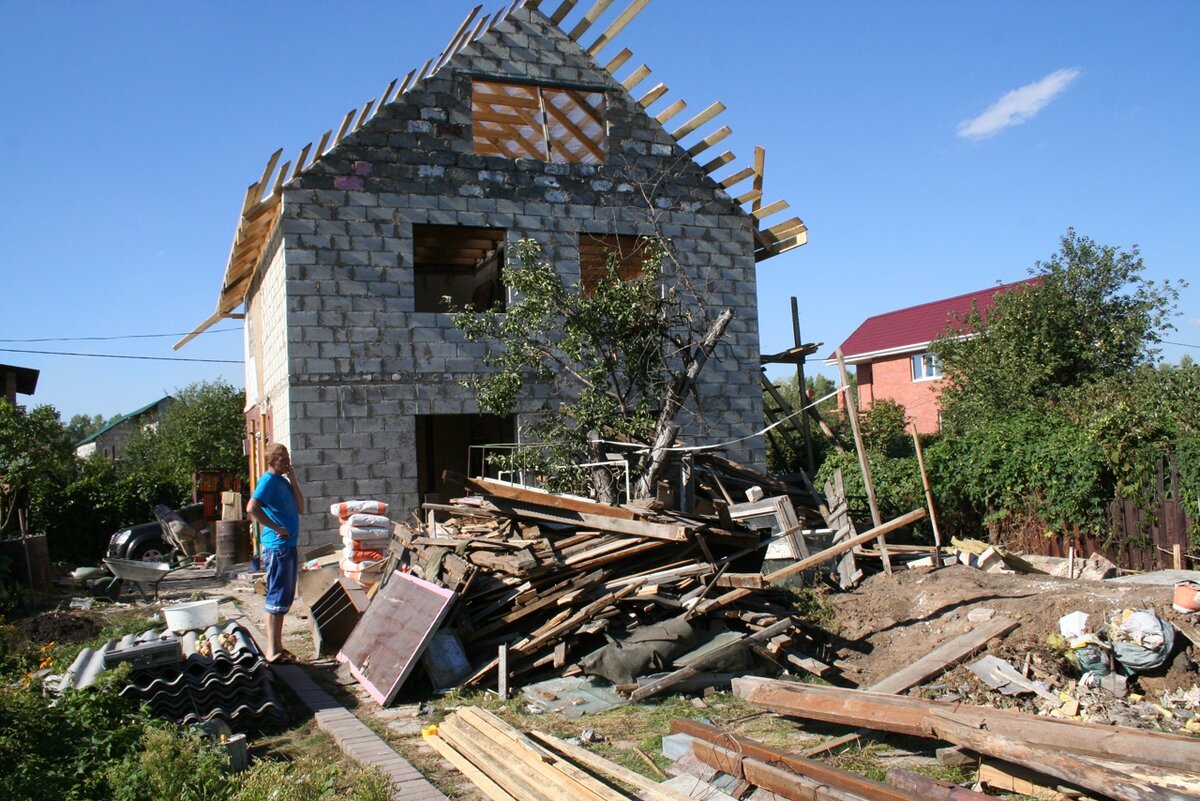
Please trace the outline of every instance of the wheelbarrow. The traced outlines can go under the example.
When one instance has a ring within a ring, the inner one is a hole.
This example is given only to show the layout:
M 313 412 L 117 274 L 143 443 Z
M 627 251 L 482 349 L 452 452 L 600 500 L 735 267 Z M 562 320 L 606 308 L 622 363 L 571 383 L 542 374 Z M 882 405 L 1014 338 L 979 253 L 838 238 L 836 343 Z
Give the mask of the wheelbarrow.
M 112 558 L 103 558 L 102 562 L 116 579 L 112 594 L 113 599 L 119 594 L 121 582 L 129 582 L 136 588 L 143 601 L 150 602 L 157 599 L 159 585 L 170 573 L 191 567 L 191 561 L 186 561 L 176 564 Z M 147 587 L 152 591 L 152 596 L 147 595 Z

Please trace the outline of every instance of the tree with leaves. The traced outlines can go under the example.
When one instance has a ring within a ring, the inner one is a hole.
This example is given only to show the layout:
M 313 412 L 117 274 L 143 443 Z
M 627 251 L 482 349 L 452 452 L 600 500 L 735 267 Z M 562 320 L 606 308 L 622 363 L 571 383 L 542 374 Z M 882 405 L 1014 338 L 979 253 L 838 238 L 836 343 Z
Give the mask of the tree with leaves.
M 1030 270 L 1033 280 L 997 294 L 994 305 L 985 315 L 976 308 L 952 326 L 932 347 L 941 358 L 946 384 L 941 396 L 944 427 L 948 430 L 966 430 L 1023 409 L 1029 410 L 1060 399 L 1064 390 L 1121 374 L 1152 361 L 1164 334 L 1170 331 L 1180 284 L 1151 281 L 1143 276 L 1144 264 L 1136 245 L 1127 251 L 1100 245 L 1070 229 L 1061 239 L 1059 251 Z
M 519 299 L 502 314 L 466 307 L 455 314 L 455 324 L 470 338 L 490 345 L 484 363 L 491 371 L 473 380 L 481 411 L 502 415 L 513 412 L 524 389 L 531 383 L 553 386 L 556 407 L 526 418 L 523 439 L 539 446 L 521 450 L 507 466 L 535 472 L 550 490 L 590 492 L 604 502 L 616 500 L 610 472 L 602 467 L 573 472 L 566 466 L 604 461 L 607 440 L 652 446 L 638 460 L 633 471 L 639 482 L 634 496 L 644 497 L 652 492 L 654 475 L 679 429 L 675 419 L 698 372 L 732 315 L 728 311 L 709 321 L 682 306 L 673 290 L 663 289 L 663 273 L 669 256 L 665 241 L 655 239 L 642 240 L 643 266 L 641 275 L 627 281 L 619 271 L 615 255 L 609 254 L 604 272 L 588 284 L 567 285 L 533 239 L 514 244 L 512 264 L 507 265 L 502 278 Z M 708 326 L 703 338 L 698 335 L 700 325 Z
M 5 398 L 0 398 L 0 539 L 20 536 L 26 528 L 32 533 L 42 533 L 20 517 L 29 510 L 31 500 L 49 487 L 60 486 L 70 480 L 74 457 L 70 442 L 66 436 L 57 410 L 51 406 L 39 406 L 29 411 L 14 406 Z

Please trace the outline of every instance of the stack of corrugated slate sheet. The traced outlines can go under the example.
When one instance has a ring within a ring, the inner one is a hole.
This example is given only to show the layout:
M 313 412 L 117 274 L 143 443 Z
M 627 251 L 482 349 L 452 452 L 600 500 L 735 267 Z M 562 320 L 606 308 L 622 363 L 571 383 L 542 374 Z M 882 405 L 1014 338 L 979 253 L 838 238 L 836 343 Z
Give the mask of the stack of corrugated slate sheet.
M 288 717 L 272 685 L 267 664 L 251 634 L 239 624 L 231 622 L 225 625 L 179 633 L 155 629 L 109 641 L 98 649 L 84 648 L 61 680 L 59 688 L 83 688 L 93 683 L 99 675 L 123 662 L 132 665 L 128 683 L 121 691 L 121 695 L 149 704 L 152 711 L 160 717 L 183 724 L 206 722 L 220 717 L 236 730 L 252 730 L 284 723 Z

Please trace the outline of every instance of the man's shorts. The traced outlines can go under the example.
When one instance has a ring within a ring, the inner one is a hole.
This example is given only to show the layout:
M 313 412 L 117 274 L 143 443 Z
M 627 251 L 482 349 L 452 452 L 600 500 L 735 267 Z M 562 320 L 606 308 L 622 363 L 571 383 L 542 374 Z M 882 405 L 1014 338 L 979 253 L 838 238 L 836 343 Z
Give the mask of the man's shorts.
M 265 549 L 262 553 L 264 567 L 266 571 L 266 583 L 267 589 L 265 610 L 268 614 L 281 615 L 288 612 L 294 600 L 297 582 L 298 558 L 296 548 L 281 548 L 279 549 Z

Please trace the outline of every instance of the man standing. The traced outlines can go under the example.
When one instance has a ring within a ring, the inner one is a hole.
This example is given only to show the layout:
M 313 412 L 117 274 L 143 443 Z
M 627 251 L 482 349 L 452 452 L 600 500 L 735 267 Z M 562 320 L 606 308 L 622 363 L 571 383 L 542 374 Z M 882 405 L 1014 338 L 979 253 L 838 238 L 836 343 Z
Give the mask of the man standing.
M 247 506 L 247 515 L 262 526 L 262 550 L 263 566 L 266 572 L 266 661 L 271 664 L 299 662 L 298 658 L 284 647 L 282 631 L 284 617 L 293 603 L 297 581 L 297 543 L 299 531 L 299 514 L 304 512 L 304 499 L 291 465 L 288 449 L 280 443 L 269 443 L 266 447 L 267 471 L 259 480 Z

